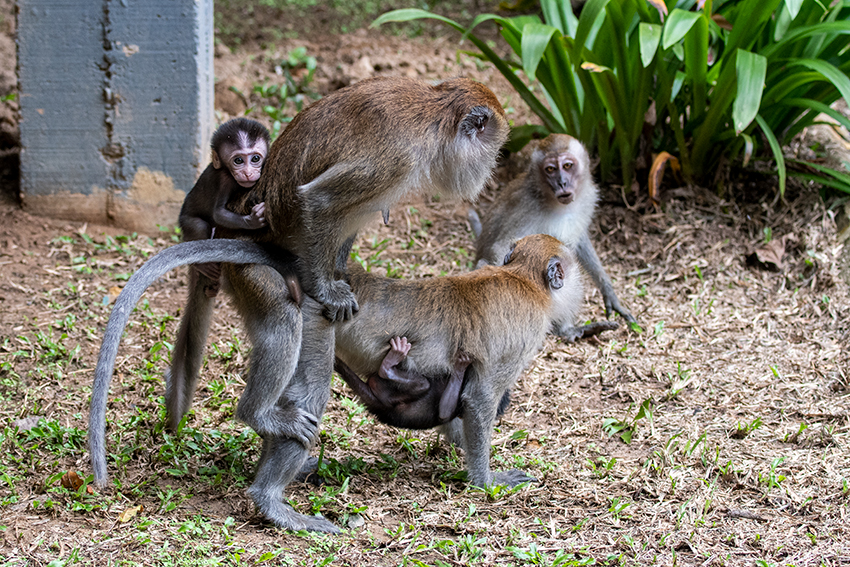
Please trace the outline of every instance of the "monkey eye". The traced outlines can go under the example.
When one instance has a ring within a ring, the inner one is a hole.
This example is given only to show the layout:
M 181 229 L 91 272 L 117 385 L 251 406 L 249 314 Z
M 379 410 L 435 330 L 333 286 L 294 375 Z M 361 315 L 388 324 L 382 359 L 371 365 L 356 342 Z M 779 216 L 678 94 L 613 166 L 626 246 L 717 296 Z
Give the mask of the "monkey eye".
M 573 166 L 573 162 L 566 162 L 563 164 L 563 168 L 566 170 L 570 170 Z
M 257 154 L 256 154 L 251 157 L 251 162 L 255 164 L 260 162 L 262 158 Z
M 239 157 L 238 157 L 233 160 L 233 161 L 235 164 L 240 165 L 244 163 L 244 162 L 243 158 Z
M 545 172 L 548 173 L 552 173 L 554 172 L 556 168 L 554 166 L 550 165 L 549 165 L 545 167 Z

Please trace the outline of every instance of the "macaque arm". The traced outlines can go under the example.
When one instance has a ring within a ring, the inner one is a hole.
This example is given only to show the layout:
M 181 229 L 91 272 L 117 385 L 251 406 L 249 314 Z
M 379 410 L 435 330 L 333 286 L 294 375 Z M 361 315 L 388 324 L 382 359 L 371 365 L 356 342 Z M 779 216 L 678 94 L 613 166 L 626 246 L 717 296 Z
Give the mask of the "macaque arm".
M 430 389 L 431 385 L 430 381 L 419 373 L 398 368 L 399 364 L 405 359 L 410 350 L 411 346 L 405 337 L 393 337 L 390 342 L 391 347 L 384 358 L 378 371 L 378 376 L 384 381 L 383 385 L 399 394 L 399 401 L 420 397 Z
M 213 221 L 216 226 L 232 229 L 250 229 L 255 228 L 248 222 L 252 215 L 240 215 L 229 210 L 226 206 L 230 198 L 231 191 L 226 189 L 224 182 L 217 192 L 215 207 L 213 210 Z
M 354 392 L 367 406 L 374 405 L 384 405 L 381 401 L 376 398 L 366 382 L 365 382 L 341 360 L 335 357 L 334 369 L 342 378 Z
M 606 311 L 606 316 L 610 317 L 612 311 L 618 313 L 628 322 L 635 322 L 636 320 L 626 308 L 621 305 L 617 297 L 610 279 L 603 267 L 590 239 L 586 232 L 577 244 L 575 252 L 582 267 L 589 273 L 595 284 L 602 294 Z

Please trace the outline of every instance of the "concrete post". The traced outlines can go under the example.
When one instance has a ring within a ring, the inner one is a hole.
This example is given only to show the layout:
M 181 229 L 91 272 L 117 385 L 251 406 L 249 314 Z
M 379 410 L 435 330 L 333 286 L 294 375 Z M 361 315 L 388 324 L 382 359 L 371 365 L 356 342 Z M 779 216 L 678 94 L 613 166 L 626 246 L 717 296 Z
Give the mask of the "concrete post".
M 157 224 L 174 225 L 182 200 L 207 162 L 209 142 L 213 124 L 213 0 L 101 0 L 18 0 L 18 71 L 21 117 L 21 189 L 25 208 L 30 212 L 54 217 L 110 224 L 133 230 L 155 232 Z

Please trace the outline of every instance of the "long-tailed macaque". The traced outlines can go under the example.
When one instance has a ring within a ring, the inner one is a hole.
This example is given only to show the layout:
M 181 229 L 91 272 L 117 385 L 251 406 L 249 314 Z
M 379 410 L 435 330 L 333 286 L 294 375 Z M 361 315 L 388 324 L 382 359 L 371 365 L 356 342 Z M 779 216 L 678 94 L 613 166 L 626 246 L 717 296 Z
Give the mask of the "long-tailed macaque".
M 298 306 L 299 300 L 291 295 L 288 281 L 294 278 L 294 258 L 282 251 L 248 241 L 217 239 L 177 244 L 152 257 L 130 278 L 116 301 L 108 322 L 96 367 L 91 399 L 88 440 L 95 483 L 102 488 L 107 482 L 106 445 L 106 411 L 109 389 L 121 335 L 133 309 L 146 288 L 155 280 L 175 267 L 203 262 L 224 262 L 225 283 L 236 281 L 243 285 L 228 289 L 245 324 L 253 347 L 245 389 L 237 407 L 237 417 L 256 414 L 256 405 L 266 404 L 266 396 L 273 397 L 272 410 L 262 423 L 266 428 L 258 430 L 264 441 L 255 481 L 248 491 L 262 514 L 276 524 L 289 529 L 334 532 L 339 530 L 324 518 L 299 514 L 282 500 L 282 490 L 301 469 L 310 449 L 318 439 L 320 421 L 330 393 L 330 380 L 334 358 L 334 328 L 321 313 L 322 306 L 306 296 Z M 286 388 L 262 391 L 256 388 L 263 380 L 252 380 L 258 373 L 284 372 L 293 377 Z M 257 264 L 236 266 L 239 262 Z
M 355 371 L 367 376 L 376 373 L 386 358 L 386 335 L 409 338 L 416 347 L 405 353 L 406 370 L 431 378 L 458 372 L 459 358 L 469 359 L 459 401 L 464 419 L 453 419 L 443 427 L 449 438 L 465 447 L 470 482 L 480 487 L 495 484 L 515 485 L 532 479 L 519 470 L 492 473 L 489 464 L 491 429 L 497 413 L 504 409 L 505 394 L 537 351 L 553 318 L 573 319 L 582 297 L 581 282 L 572 252 L 555 239 L 544 234 L 523 238 L 511 251 L 504 266 L 489 266 L 465 275 L 423 280 L 398 281 L 355 270 L 350 276 L 351 285 L 360 298 L 362 310 L 355 319 L 337 325 L 337 356 Z M 120 338 L 129 315 L 146 287 L 165 272 L 185 263 L 224 262 L 225 277 L 253 344 L 248 380 L 237 410 L 237 418 L 245 405 L 262 404 L 261 396 L 274 396 L 277 421 L 274 433 L 261 433 L 264 440 L 256 477 L 248 491 L 261 513 L 275 524 L 288 529 L 334 532 L 339 530 L 324 518 L 299 514 L 283 501 L 283 491 L 301 470 L 319 434 L 318 425 L 327 403 L 334 356 L 334 328 L 321 314 L 322 306 L 306 296 L 300 310 L 291 299 L 285 278 L 267 266 L 231 264 L 239 261 L 271 264 L 285 276 L 292 266 L 261 250 L 257 244 L 242 241 L 216 240 L 178 244 L 156 255 L 137 271 L 119 295 L 107 326 L 95 374 L 89 422 L 89 443 L 96 484 L 106 484 L 105 417 L 108 391 Z M 261 380 L 250 380 L 261 372 L 284 371 L 294 375 L 285 388 L 265 392 L 255 389 Z
M 448 196 L 471 199 L 477 196 L 494 168 L 499 149 L 507 137 L 508 127 L 504 112 L 492 92 L 481 84 L 461 77 L 435 85 L 405 78 L 377 78 L 360 82 L 331 94 L 299 113 L 272 145 L 260 179 L 250 191 L 230 206 L 243 214 L 264 201 L 268 230 L 240 234 L 244 237 L 266 241 L 297 254 L 297 271 L 304 291 L 324 306 L 324 314 L 331 322 L 351 318 L 358 305 L 346 282 L 334 280 L 334 271 L 344 272 L 350 246 L 358 229 L 379 210 L 387 220 L 390 206 L 408 194 L 440 192 Z M 190 290 L 167 378 L 166 401 L 169 426 L 173 431 L 189 408 L 197 380 L 212 314 L 212 302 L 197 284 Z M 286 366 L 278 368 L 259 363 L 247 380 L 246 392 L 262 393 L 240 404 L 238 417 L 257 431 L 273 435 L 277 397 L 265 393 L 284 391 L 292 377 Z M 244 295 L 264 295 L 261 282 L 248 281 L 253 270 L 238 269 L 240 283 L 229 282 Z M 246 299 L 245 308 L 250 310 L 250 301 Z
M 465 373 L 472 360 L 466 352 L 460 351 L 455 354 L 452 370 L 448 375 L 429 377 L 401 366 L 412 347 L 406 337 L 393 337 L 390 341 L 390 350 L 384 357 L 376 373 L 371 374 L 365 382 L 337 357 L 334 368 L 367 408 L 372 413 L 382 422 L 392 426 L 413 429 L 429 429 L 448 422 L 459 415 L 461 408 L 459 402 Z
M 405 196 L 440 193 L 445 196 L 472 200 L 477 196 L 492 173 L 500 148 L 506 140 L 509 128 L 503 109 L 493 93 L 482 84 L 461 77 L 433 85 L 409 78 L 381 77 L 362 81 L 328 95 L 298 114 L 272 145 L 262 176 L 256 186 L 236 206 L 237 210 L 247 210 L 255 203 L 265 201 L 270 240 L 298 256 L 299 275 L 304 291 L 325 306 L 325 315 L 332 321 L 349 319 L 357 310 L 357 301 L 345 281 L 335 279 L 339 258 L 347 260 L 351 240 L 376 211 L 388 213 L 390 207 Z
M 370 376 L 377 373 L 387 353 L 387 337 L 406 337 L 414 346 L 405 357 L 406 370 L 427 377 L 447 376 L 457 369 L 456 355 L 462 351 L 471 361 L 465 373 L 460 399 L 462 420 L 455 418 L 442 428 L 450 440 L 463 446 L 466 451 L 466 465 L 470 482 L 477 486 L 500 484 L 515 485 L 531 479 L 518 470 L 492 473 L 489 464 L 492 427 L 505 395 L 541 346 L 552 320 L 574 321 L 583 296 L 579 271 L 572 252 L 552 236 L 532 235 L 520 240 L 509 253 L 503 266 L 487 266 L 463 275 L 415 280 L 390 279 L 366 272 L 352 264 L 348 280 L 359 301 L 360 310 L 356 318 L 336 324 L 336 356 L 357 375 Z
M 239 235 L 272 243 L 299 255 L 296 261 L 299 280 L 308 296 L 300 308 L 292 301 L 285 280 L 265 265 L 223 265 L 222 270 L 253 344 L 250 370 L 236 416 L 264 437 L 264 447 L 255 482 L 249 491 L 261 512 L 275 524 L 290 529 L 337 530 L 328 520 L 298 514 L 282 500 L 283 489 L 295 477 L 309 450 L 290 430 L 295 409 L 319 419 L 329 395 L 329 380 L 333 365 L 333 330 L 327 320 L 318 322 L 313 317 L 322 313 L 331 322 L 352 317 L 358 304 L 347 283 L 335 279 L 335 268 L 343 270 L 354 235 L 374 212 L 381 211 L 386 219 L 390 206 L 409 194 L 438 192 L 450 197 L 475 198 L 491 174 L 498 152 L 509 131 L 504 112 L 492 92 L 481 84 L 459 77 L 434 86 L 410 79 L 384 78 L 363 81 L 323 98 L 299 114 L 273 143 L 260 180 L 245 196 L 228 207 L 242 215 L 263 201 L 269 230 Z M 212 311 L 212 301 L 197 284 L 190 291 L 180 331 L 185 340 L 176 343 L 166 389 L 169 427 L 175 428 L 189 407 L 201 364 Z M 222 237 L 240 232 L 223 228 Z M 204 243 L 214 251 L 215 239 Z M 281 348 L 282 343 L 300 348 Z
M 226 204 L 242 190 L 252 188 L 260 177 L 270 143 L 269 131 L 261 123 L 245 118 L 237 118 L 228 121 L 217 128 L 211 139 L 211 161 L 184 200 L 178 220 L 185 241 L 214 238 L 216 227 L 243 230 L 256 230 L 266 226 L 264 202 L 257 203 L 247 215 L 237 214 L 227 209 Z M 202 284 L 208 296 L 215 297 L 219 288 L 220 265 L 216 263 L 205 263 L 193 267 L 211 281 L 190 284 L 190 288 Z
M 573 137 L 563 134 L 551 134 L 541 141 L 533 153 L 528 171 L 508 185 L 480 222 L 474 211 L 470 211 L 470 221 L 476 237 L 476 265 L 501 263 L 511 243 L 524 235 L 543 233 L 556 237 L 572 249 L 583 269 L 588 273 L 602 294 L 607 316 L 616 311 L 628 322 L 634 322 L 635 318 L 618 300 L 611 281 L 601 263 L 588 234 L 598 195 L 598 189 L 592 178 L 588 155 L 583 145 Z M 577 327 L 574 322 L 554 319 L 553 332 L 571 340 L 618 327 L 616 322 L 599 322 Z

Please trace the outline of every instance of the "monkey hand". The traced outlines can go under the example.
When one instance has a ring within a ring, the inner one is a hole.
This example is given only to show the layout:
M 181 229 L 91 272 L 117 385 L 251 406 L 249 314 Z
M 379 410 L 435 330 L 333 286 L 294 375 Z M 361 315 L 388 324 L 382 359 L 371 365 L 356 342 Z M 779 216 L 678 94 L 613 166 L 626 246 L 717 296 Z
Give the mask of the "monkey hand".
M 267 222 L 265 216 L 265 203 L 261 202 L 253 206 L 251 213 L 245 216 L 246 229 L 258 229 L 267 226 Z
M 406 337 L 393 337 L 390 341 L 391 350 L 389 352 L 386 358 L 392 357 L 394 359 L 398 359 L 390 366 L 394 366 L 406 358 L 411 349 L 412 345 L 408 341 Z
M 455 359 L 455 367 L 465 367 L 469 365 L 473 360 L 470 354 L 463 350 L 458 350 Z
M 323 316 L 331 322 L 341 322 L 352 318 L 359 309 L 357 301 L 348 284 L 343 281 L 337 280 L 331 282 L 321 291 L 316 294 L 316 299 L 324 305 Z
M 502 471 L 497 471 L 493 473 L 493 479 L 490 486 L 499 485 L 503 485 L 514 488 L 524 483 L 537 482 L 537 478 L 528 475 L 522 471 L 517 469 Z

